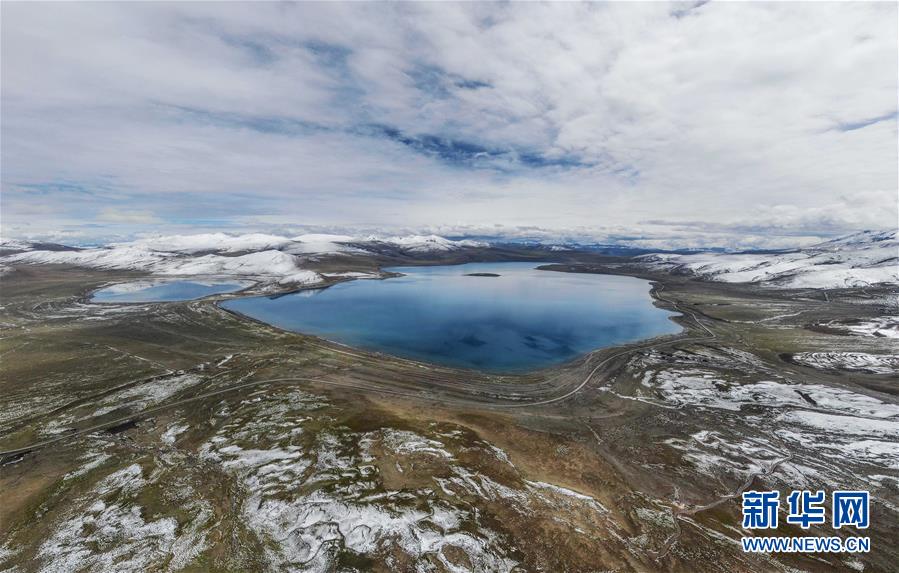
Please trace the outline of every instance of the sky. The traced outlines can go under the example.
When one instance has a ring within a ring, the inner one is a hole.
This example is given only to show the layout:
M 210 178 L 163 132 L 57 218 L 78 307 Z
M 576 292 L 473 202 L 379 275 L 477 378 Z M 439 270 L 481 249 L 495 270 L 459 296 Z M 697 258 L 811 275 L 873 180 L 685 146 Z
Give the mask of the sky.
M 407 233 L 586 240 L 665 246 L 781 247 L 858 230 L 897 228 L 897 202 L 897 5 L 893 3 L 273 3 L 2 3 L 0 232 L 4 238 L 41 238 L 73 243 L 162 233 L 219 231 Z

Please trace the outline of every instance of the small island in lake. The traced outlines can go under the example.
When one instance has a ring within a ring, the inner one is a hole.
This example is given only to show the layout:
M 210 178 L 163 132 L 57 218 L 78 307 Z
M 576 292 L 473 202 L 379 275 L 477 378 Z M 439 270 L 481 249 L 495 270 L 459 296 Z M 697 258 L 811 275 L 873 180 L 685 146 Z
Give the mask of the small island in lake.
M 497 277 L 502 276 L 499 274 L 486 272 L 482 272 L 480 273 L 469 273 L 464 276 L 488 277 Z

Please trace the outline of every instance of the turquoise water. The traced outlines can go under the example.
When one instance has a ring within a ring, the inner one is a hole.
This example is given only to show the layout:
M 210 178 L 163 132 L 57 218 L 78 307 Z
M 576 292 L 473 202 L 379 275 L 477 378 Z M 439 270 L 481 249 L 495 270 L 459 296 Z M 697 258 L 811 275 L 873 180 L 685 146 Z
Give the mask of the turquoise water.
M 114 285 L 96 291 L 91 298 L 92 302 L 107 303 L 124 302 L 131 303 L 177 301 L 192 300 L 216 294 L 232 292 L 246 288 L 246 284 L 238 282 L 198 281 L 177 280 L 162 282 L 142 282 Z
M 356 280 L 321 289 L 274 297 L 254 297 L 228 300 L 221 306 L 282 328 L 315 335 L 349 345 L 418 360 L 495 372 L 522 372 L 561 363 L 595 349 L 680 331 L 679 327 L 668 318 L 675 314 L 653 306 L 648 281 L 622 276 L 565 273 L 535 270 L 539 263 L 474 263 L 452 266 L 389 268 L 406 276 L 382 280 Z M 475 272 L 501 274 L 497 277 L 465 276 Z

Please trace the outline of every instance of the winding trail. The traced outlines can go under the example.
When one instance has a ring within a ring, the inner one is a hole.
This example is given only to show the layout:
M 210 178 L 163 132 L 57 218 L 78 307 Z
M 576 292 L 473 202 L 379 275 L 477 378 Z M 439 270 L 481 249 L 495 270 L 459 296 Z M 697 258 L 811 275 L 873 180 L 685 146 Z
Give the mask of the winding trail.
M 498 404 L 493 407 L 517 408 L 551 404 L 567 399 L 580 391 L 588 384 L 599 369 L 614 359 L 639 351 L 657 347 L 670 345 L 676 343 L 703 341 L 713 340 L 717 338 L 716 334 L 704 325 L 693 312 L 682 309 L 674 302 L 664 297 L 660 293 L 665 285 L 658 285 L 655 295 L 658 299 L 666 302 L 679 312 L 690 316 L 696 324 L 706 332 L 709 336 L 695 337 L 686 337 L 638 346 L 626 349 L 613 354 L 600 361 L 590 372 L 580 384 L 570 391 L 558 397 L 534 402 L 504 405 Z M 593 351 L 591 355 L 597 352 Z
M 683 517 L 690 517 L 707 510 L 714 508 L 740 496 L 749 489 L 754 481 L 758 478 L 772 474 L 779 466 L 793 458 L 793 454 L 789 453 L 784 457 L 776 460 L 760 470 L 749 474 L 741 486 L 732 493 L 726 494 L 709 503 L 689 508 L 672 506 L 671 510 L 675 531 L 666 540 L 661 550 L 653 556 L 657 560 L 664 558 L 678 541 L 682 532 L 679 521 Z

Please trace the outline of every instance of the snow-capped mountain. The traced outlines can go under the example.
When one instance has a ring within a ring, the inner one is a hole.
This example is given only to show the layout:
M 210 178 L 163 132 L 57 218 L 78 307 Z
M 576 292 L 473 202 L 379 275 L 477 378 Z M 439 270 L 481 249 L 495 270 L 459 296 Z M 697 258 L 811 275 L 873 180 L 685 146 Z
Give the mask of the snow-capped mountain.
M 145 238 L 126 243 L 111 244 L 110 247 L 132 247 L 157 252 L 197 253 L 204 252 L 237 253 L 242 252 L 278 249 L 292 240 L 280 236 L 257 233 L 236 236 L 223 233 L 207 233 L 192 235 L 174 235 Z
M 27 250 L 31 248 L 31 243 L 24 241 L 20 241 L 9 239 L 0 239 L 0 249 L 5 250 Z
M 469 248 L 488 247 L 488 243 L 470 240 L 453 240 L 434 235 L 352 237 L 348 235 L 308 234 L 291 237 L 257 233 L 241 235 L 208 234 L 156 236 L 94 248 L 81 249 L 52 244 L 5 240 L 0 245 L 0 252 L 11 253 L 0 257 L 0 263 L 61 264 L 103 269 L 140 270 L 159 275 L 253 277 L 268 282 L 309 284 L 322 280 L 317 274 L 303 268 L 303 263 L 321 256 L 366 255 L 396 255 L 419 256 Z M 640 255 L 636 260 L 650 268 L 678 274 L 687 274 L 710 280 L 729 282 L 749 282 L 790 288 L 839 288 L 884 283 L 899 283 L 899 242 L 896 231 L 878 232 L 864 231 L 797 250 L 772 252 L 669 254 Z
M 138 270 L 165 276 L 229 276 L 248 277 L 284 284 L 309 284 L 321 281 L 319 274 L 301 268 L 295 256 L 275 250 L 258 251 L 237 256 L 226 256 L 215 254 L 192 256 L 170 251 L 158 251 L 134 245 L 119 245 L 111 248 L 96 248 L 71 251 L 55 251 L 33 250 L 3 257 L 3 263 L 60 264 L 102 269 L 127 270 Z
M 391 251 L 412 255 L 488 245 L 473 241 L 455 241 L 434 235 L 378 238 L 370 237 L 361 239 L 345 235 L 307 234 L 291 238 L 259 233 L 240 235 L 219 233 L 174 235 L 143 238 L 130 242 L 114 243 L 104 247 L 80 249 L 18 241 L 3 241 L 3 249 L 12 253 L 0 258 L 1 263 L 58 264 L 104 269 L 147 271 L 155 275 L 252 277 L 263 281 L 284 284 L 309 284 L 321 281 L 321 276 L 302 267 L 303 261 L 320 255 L 375 254 L 389 246 Z
M 367 241 L 373 243 L 382 243 L 395 246 L 406 252 L 413 253 L 442 252 L 456 250 L 466 247 L 488 247 L 488 243 L 470 240 L 452 240 L 436 235 L 410 235 L 408 236 L 397 236 L 382 238 L 374 236 L 368 238 Z
M 836 288 L 855 287 L 883 283 L 899 283 L 899 242 L 896 231 L 879 232 L 862 231 L 798 250 L 769 253 L 750 253 L 652 254 L 637 258 L 650 268 L 676 273 L 688 274 L 714 281 L 762 283 L 766 285 L 793 288 Z

